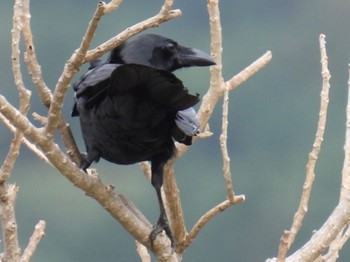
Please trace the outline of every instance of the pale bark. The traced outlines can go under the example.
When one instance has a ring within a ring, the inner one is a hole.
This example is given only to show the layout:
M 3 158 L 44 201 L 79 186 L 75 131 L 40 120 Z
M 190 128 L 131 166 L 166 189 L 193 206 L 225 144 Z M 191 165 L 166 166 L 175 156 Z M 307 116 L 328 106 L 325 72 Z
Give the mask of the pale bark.
M 211 209 L 201 217 L 189 233 L 187 230 L 173 166 L 173 162 L 187 151 L 188 147 L 177 145 L 178 155 L 166 164 L 163 192 L 167 212 L 176 243 L 175 251 L 171 247 L 170 242 L 165 234 L 160 234 L 155 241 L 154 246 L 150 246 L 149 235 L 152 229 L 152 225 L 136 206 L 120 194 L 114 191 L 114 187 L 104 184 L 96 170 L 90 169 L 87 175 L 77 167 L 82 157 L 77 148 L 69 127 L 61 114 L 64 99 L 73 77 L 83 63 L 94 60 L 117 46 L 135 34 L 181 15 L 181 11 L 172 9 L 174 0 L 165 0 L 159 12 L 154 16 L 130 27 L 92 50 L 88 50 L 99 23 L 105 14 L 112 12 L 121 4 L 121 0 L 113 0 L 108 3 L 99 2 L 79 47 L 72 55 L 65 65 L 62 73 L 52 93 L 43 78 L 40 65 L 36 58 L 35 47 L 30 22 L 29 0 L 16 0 L 15 5 L 13 37 L 13 70 L 16 84 L 20 98 L 20 109 L 15 108 L 4 96 L 0 95 L 0 118 L 15 135 L 9 151 L 8 157 L 4 162 L 0 175 L 0 216 L 4 237 L 4 251 L 2 255 L 2 261 L 30 261 L 44 233 L 45 221 L 40 221 L 37 225 L 27 247 L 22 255 L 18 244 L 17 229 L 14 210 L 17 186 L 6 184 L 18 155 L 20 146 L 23 142 L 42 159 L 56 169 L 77 187 L 93 198 L 117 220 L 136 240 L 138 252 L 143 261 L 149 261 L 149 255 L 146 248 L 153 252 L 158 261 L 181 261 L 183 253 L 190 245 L 200 231 L 213 217 L 234 204 L 244 201 L 244 195 L 234 195 L 231 177 L 230 164 L 227 146 L 228 102 L 229 92 L 242 83 L 267 64 L 271 59 L 271 51 L 267 53 L 229 80 L 225 82 L 222 76 L 222 65 L 221 60 L 222 42 L 219 7 L 219 1 L 208 0 L 208 9 L 210 18 L 212 49 L 212 54 L 217 63 L 211 70 L 212 75 L 209 89 L 203 100 L 198 115 L 201 122 L 202 130 L 206 130 L 207 123 L 219 99 L 225 95 L 221 142 L 224 161 L 224 175 L 226 183 L 227 199 Z M 25 47 L 24 59 L 42 103 L 48 108 L 47 116 L 40 116 L 34 113 L 34 118 L 43 127 L 38 127 L 28 119 L 26 115 L 29 108 L 30 93 L 24 86 L 20 69 L 20 49 L 19 45 L 22 33 Z M 61 149 L 56 142 L 54 135 L 58 129 L 61 135 L 66 149 Z M 141 167 L 147 177 L 151 177 L 148 163 L 141 163 Z M 207 131 L 197 137 L 202 139 L 208 136 L 211 132 Z

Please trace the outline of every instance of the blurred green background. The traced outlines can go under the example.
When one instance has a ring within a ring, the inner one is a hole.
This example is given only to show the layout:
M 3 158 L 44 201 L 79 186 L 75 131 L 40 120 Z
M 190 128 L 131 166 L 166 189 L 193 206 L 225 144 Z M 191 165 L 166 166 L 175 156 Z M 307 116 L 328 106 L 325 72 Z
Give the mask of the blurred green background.
M 312 147 L 318 117 L 319 97 L 322 81 L 320 71 L 319 34 L 326 34 L 330 69 L 332 74 L 328 123 L 324 142 L 316 170 L 316 179 L 310 202 L 309 211 L 291 251 L 298 249 L 324 222 L 338 202 L 343 156 L 350 39 L 350 3 L 346 0 L 241 1 L 221 0 L 221 10 L 223 37 L 223 73 L 227 80 L 268 50 L 272 50 L 273 58 L 270 64 L 230 94 L 229 144 L 235 193 L 246 194 L 246 201 L 215 217 L 201 232 L 184 256 L 184 261 L 216 261 L 253 262 L 276 256 L 280 237 L 284 229 L 289 228 L 300 197 L 308 155 Z M 133 240 L 114 219 L 92 199 L 86 196 L 57 172 L 37 159 L 35 155 L 23 147 L 11 180 L 20 186 L 16 208 L 21 247 L 25 247 L 37 221 L 43 218 L 47 223 L 46 236 L 41 242 L 33 260 L 37 262 L 114 261 L 139 261 Z M 38 59 L 42 67 L 45 81 L 53 89 L 66 61 L 78 46 L 97 3 L 91 0 L 59 1 L 31 1 L 32 27 Z M 222 161 L 218 142 L 221 126 L 221 100 L 210 121 L 213 137 L 196 142 L 187 154 L 177 162 L 175 168 L 188 228 L 192 226 L 203 213 L 225 199 L 225 189 L 222 174 Z M 178 0 L 173 7 L 182 9 L 182 16 L 148 31 L 170 37 L 185 45 L 210 52 L 208 16 L 205 1 L 191 0 Z M 153 223 L 159 215 L 155 192 L 137 166 L 118 166 L 102 160 L 96 165 L 105 183 L 112 184 L 138 206 Z M 96 46 L 131 25 L 155 14 L 159 10 L 162 0 L 124 1 L 119 10 L 102 19 L 91 47 Z M 19 104 L 11 70 L 11 51 L 12 1 L 0 1 L 0 36 L 1 80 L 0 93 L 13 103 Z M 175 72 L 193 92 L 204 94 L 209 84 L 209 68 L 193 68 Z M 70 89 L 65 100 L 64 114 L 71 124 L 80 147 L 84 151 L 77 119 L 69 118 L 74 93 Z M 33 91 L 31 112 L 46 113 L 23 66 L 23 71 L 27 87 Z M 0 157 L 4 160 L 12 134 L 0 123 Z M 341 252 L 339 261 L 350 261 L 350 252 L 348 243 Z M 85 71 L 86 65 L 76 79 Z

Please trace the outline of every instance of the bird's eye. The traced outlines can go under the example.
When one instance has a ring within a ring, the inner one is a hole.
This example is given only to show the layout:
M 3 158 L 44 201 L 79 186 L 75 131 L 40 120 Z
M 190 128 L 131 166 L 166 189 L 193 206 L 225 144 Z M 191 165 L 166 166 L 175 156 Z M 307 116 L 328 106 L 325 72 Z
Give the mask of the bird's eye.
M 176 47 L 176 44 L 172 43 L 168 43 L 165 47 L 165 48 L 167 51 L 172 53 L 172 51 L 173 53 Z

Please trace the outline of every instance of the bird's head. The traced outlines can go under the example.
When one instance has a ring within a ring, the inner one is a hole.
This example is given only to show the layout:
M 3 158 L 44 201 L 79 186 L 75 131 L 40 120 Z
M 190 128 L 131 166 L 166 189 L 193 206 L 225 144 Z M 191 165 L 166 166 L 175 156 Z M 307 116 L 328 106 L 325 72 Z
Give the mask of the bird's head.
M 112 51 L 108 62 L 115 63 L 129 64 L 131 63 L 140 64 L 164 70 L 171 71 L 184 67 L 199 66 L 208 66 L 216 64 L 211 56 L 200 50 L 183 46 L 172 40 L 159 35 L 149 34 L 145 34 L 123 44 Z

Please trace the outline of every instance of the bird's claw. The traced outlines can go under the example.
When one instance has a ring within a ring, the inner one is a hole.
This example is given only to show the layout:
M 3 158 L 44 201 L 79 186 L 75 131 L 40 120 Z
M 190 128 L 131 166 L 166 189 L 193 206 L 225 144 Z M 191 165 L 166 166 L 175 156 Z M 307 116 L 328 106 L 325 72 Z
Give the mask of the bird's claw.
M 164 230 L 171 243 L 171 246 L 173 250 L 175 247 L 175 243 L 171 230 L 167 221 L 163 221 L 159 220 L 153 227 L 153 228 L 149 236 L 152 248 L 153 248 L 154 242 L 159 234 Z
M 81 153 L 82 158 L 80 163 L 79 165 L 80 169 L 81 169 L 86 173 L 87 173 L 87 169 L 91 164 L 87 159 L 87 154 L 83 153 L 82 155 Z

